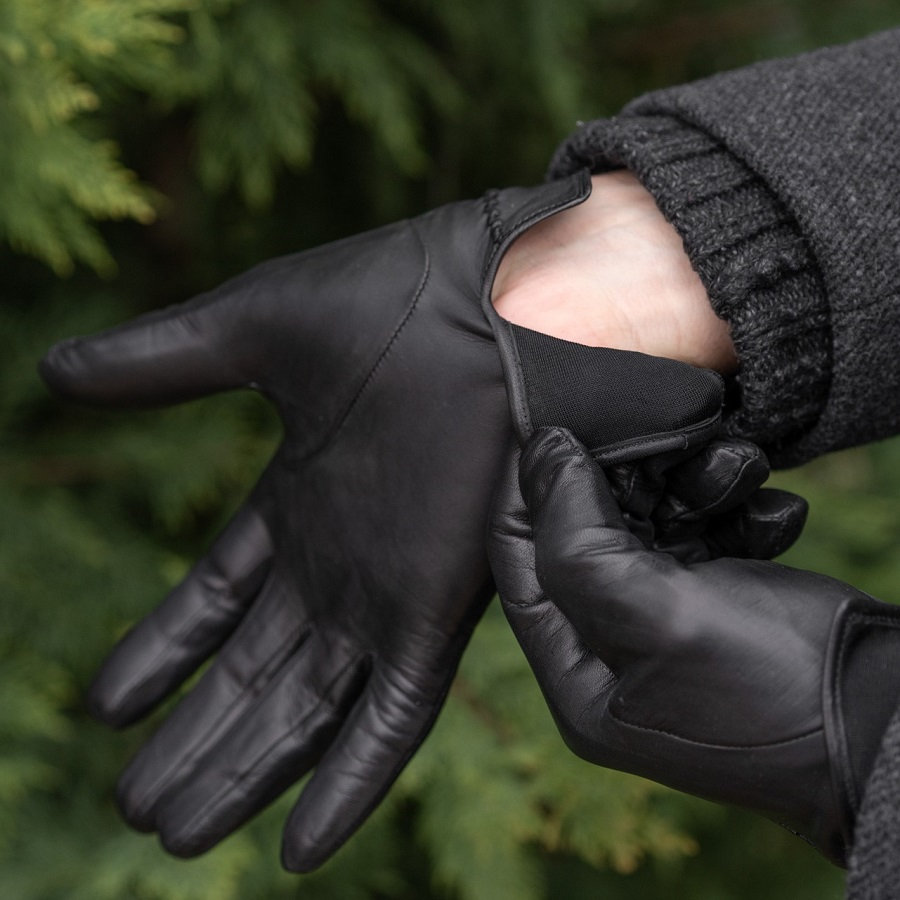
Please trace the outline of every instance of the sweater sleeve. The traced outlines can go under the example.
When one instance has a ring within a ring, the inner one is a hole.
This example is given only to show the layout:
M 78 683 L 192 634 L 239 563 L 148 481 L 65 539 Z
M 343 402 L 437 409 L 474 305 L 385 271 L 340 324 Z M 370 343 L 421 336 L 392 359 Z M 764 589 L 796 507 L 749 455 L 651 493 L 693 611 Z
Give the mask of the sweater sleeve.
M 629 104 L 618 117 L 586 123 L 564 142 L 551 162 L 550 177 L 558 177 L 587 165 L 594 173 L 626 166 L 637 175 L 679 234 L 718 315 L 729 323 L 740 362 L 725 423 L 729 431 L 762 444 L 775 465 L 796 465 L 824 452 L 885 437 L 900 432 L 900 95 L 900 29 L 790 59 L 768 61 L 641 97 Z
M 847 900 L 889 900 L 896 896 L 897 886 L 900 882 L 900 855 L 896 852 L 900 843 L 900 815 L 897 808 L 900 803 L 900 708 L 889 723 L 867 784 L 862 804 L 856 820 L 853 851 L 850 857 L 847 884 Z

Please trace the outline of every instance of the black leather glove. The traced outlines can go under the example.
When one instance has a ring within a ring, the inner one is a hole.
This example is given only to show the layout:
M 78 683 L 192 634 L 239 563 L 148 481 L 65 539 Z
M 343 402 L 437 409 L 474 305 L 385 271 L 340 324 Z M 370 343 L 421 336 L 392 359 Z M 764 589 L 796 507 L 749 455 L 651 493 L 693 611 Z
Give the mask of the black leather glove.
M 171 403 L 230 388 L 255 387 L 276 403 L 284 423 L 285 439 L 245 505 L 180 586 L 118 645 L 96 678 L 89 701 L 98 718 L 121 727 L 147 714 L 213 654 L 216 660 L 126 769 L 117 790 L 124 815 L 136 828 L 158 831 L 166 849 L 187 857 L 207 850 L 315 766 L 284 831 L 283 862 L 299 872 L 318 866 L 347 838 L 377 803 L 424 737 L 435 717 L 469 635 L 492 591 L 484 544 L 490 497 L 515 427 L 521 439 L 546 417 L 575 427 L 617 465 L 646 444 L 678 454 L 695 453 L 718 429 L 722 387 L 714 374 L 638 354 L 579 347 L 510 326 L 497 318 L 489 300 L 493 274 L 508 243 L 533 223 L 587 197 L 591 181 L 585 173 L 542 187 L 491 192 L 484 199 L 445 206 L 425 216 L 264 264 L 189 303 L 156 313 L 97 336 L 58 344 L 42 363 L 42 374 L 55 390 L 75 400 L 112 406 Z M 770 514 L 742 501 L 755 490 L 754 462 L 731 458 L 745 473 L 742 490 L 711 500 L 711 513 L 726 506 L 746 533 Z M 670 528 L 696 548 L 697 521 L 650 519 L 644 490 L 628 495 L 654 539 Z M 513 399 L 511 416 L 503 377 Z
M 884 729 L 900 695 L 900 611 L 835 580 L 768 562 L 728 559 L 684 565 L 667 554 L 649 551 L 627 528 L 603 472 L 567 431 L 548 428 L 537 433 L 503 482 L 495 502 L 488 551 L 505 612 L 536 675 L 567 745 L 586 760 L 648 777 L 681 790 L 757 810 L 803 836 L 835 862 L 843 863 L 850 844 L 855 814 Z
M 318 866 L 345 840 L 378 802 L 431 727 L 474 624 L 493 592 L 484 546 L 490 496 L 512 433 L 499 353 L 481 305 L 502 251 L 523 228 L 586 197 L 591 182 L 583 175 L 533 189 L 511 189 L 265 264 L 186 304 L 151 314 L 91 338 L 67 341 L 52 348 L 40 366 L 45 380 L 59 393 L 74 400 L 111 406 L 164 405 L 231 388 L 254 387 L 275 402 L 284 423 L 284 440 L 246 503 L 206 555 L 160 607 L 125 636 L 99 672 L 89 697 L 98 718 L 121 727 L 147 714 L 214 653 L 215 662 L 130 764 L 119 782 L 119 806 L 135 828 L 158 831 L 167 850 L 186 857 L 206 851 L 315 766 L 284 831 L 283 862 L 299 872 Z
M 802 497 L 778 489 L 761 487 L 770 475 L 768 460 L 759 446 L 737 438 L 718 438 L 700 446 L 641 458 L 603 468 L 629 530 L 648 548 L 667 552 L 686 564 L 724 556 L 770 559 L 786 551 L 801 533 L 809 507 Z M 591 454 L 602 465 L 603 449 Z M 641 453 L 652 452 L 652 443 L 639 449 Z

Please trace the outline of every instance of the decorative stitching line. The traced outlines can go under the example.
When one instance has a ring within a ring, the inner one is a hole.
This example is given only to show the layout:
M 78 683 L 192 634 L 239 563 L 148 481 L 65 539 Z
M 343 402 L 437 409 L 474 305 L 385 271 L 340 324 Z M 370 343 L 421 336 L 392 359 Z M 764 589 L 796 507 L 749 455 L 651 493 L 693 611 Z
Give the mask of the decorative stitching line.
M 778 741 L 756 744 L 716 744 L 692 739 L 664 730 L 636 724 L 620 717 L 608 705 L 607 708 L 609 717 L 621 725 L 628 728 L 669 737 L 681 742 L 712 749 L 729 750 L 756 750 L 780 747 L 803 741 L 824 731 L 824 727 L 820 726 L 797 736 Z
M 232 793 L 235 787 L 254 775 L 261 764 L 275 752 L 286 741 L 297 734 L 314 716 L 326 708 L 333 717 L 340 707 L 342 701 L 331 698 L 328 694 L 347 672 L 357 667 L 364 654 L 358 654 L 338 671 L 322 693 L 320 700 L 301 720 L 287 729 L 275 742 L 271 744 L 261 753 L 235 778 L 227 780 L 218 791 L 203 804 L 180 829 L 182 833 L 190 832 L 195 823 L 202 818 L 211 810 L 215 810 L 222 799 Z
M 431 266 L 430 255 L 424 241 L 411 221 L 408 226 L 422 249 L 425 261 L 423 274 L 413 297 L 412 301 L 357 391 L 351 399 L 344 413 L 330 433 L 326 434 L 322 441 L 303 457 L 302 461 L 308 461 L 328 446 L 341 432 L 363 394 L 368 388 L 388 354 L 415 311 L 429 279 Z
M 203 744 L 229 716 L 235 709 L 243 704 L 248 695 L 252 695 L 256 684 L 268 675 L 271 681 L 292 656 L 293 652 L 304 643 L 311 631 L 300 624 L 288 633 L 268 659 L 269 664 L 260 670 L 240 691 L 190 747 L 187 754 L 172 762 L 144 793 L 143 799 L 137 804 L 137 814 L 144 814 L 152 805 L 151 797 L 158 792 L 159 786 L 170 780 L 172 774 L 186 762 L 193 762 L 210 748 Z
M 485 212 L 488 223 L 495 245 L 500 243 L 503 239 L 504 235 L 502 227 L 502 217 L 499 208 L 499 191 L 496 189 L 491 189 L 484 194 L 484 202 Z M 493 250 L 491 256 L 493 258 Z
M 674 444 L 674 449 L 678 449 L 678 442 L 684 450 L 691 446 L 691 439 L 704 436 L 709 432 L 717 431 L 721 421 L 721 410 L 712 416 L 696 424 L 689 427 L 651 435 L 627 439 L 612 445 L 606 445 L 596 448 L 590 448 L 589 453 L 602 465 L 633 461 L 637 458 L 629 455 L 619 456 L 615 454 L 626 454 L 632 449 L 638 451 L 654 448 L 660 444 L 667 448 L 669 442 Z

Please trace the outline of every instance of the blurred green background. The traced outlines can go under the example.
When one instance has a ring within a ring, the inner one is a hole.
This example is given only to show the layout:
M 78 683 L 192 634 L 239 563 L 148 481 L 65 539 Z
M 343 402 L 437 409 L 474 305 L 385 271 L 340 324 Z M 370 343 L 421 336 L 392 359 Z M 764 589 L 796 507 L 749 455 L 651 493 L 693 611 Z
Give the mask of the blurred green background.
M 539 181 L 553 148 L 579 120 L 612 113 L 637 93 L 761 59 L 846 40 L 900 22 L 897 0 L 689 0 L 454 0 L 1 0 L 0 5 L 0 418 L 0 897 L 22 900 L 176 900 L 254 898 L 537 900 L 544 898 L 828 899 L 842 896 L 842 875 L 776 826 L 579 762 L 564 749 L 497 608 L 481 624 L 435 731 L 372 820 L 328 866 L 312 876 L 287 876 L 278 867 L 279 830 L 290 796 L 209 855 L 188 863 L 166 857 L 152 838 L 133 834 L 118 820 L 113 805 L 114 778 L 152 723 L 116 736 L 88 719 L 79 699 L 106 647 L 175 583 L 246 492 L 277 440 L 278 424 L 259 398 L 234 394 L 160 412 L 110 415 L 56 404 L 37 381 L 34 364 L 48 344 L 190 296 L 259 261 L 498 186 Z M 899 598 L 900 445 L 891 442 L 826 458 L 777 480 L 809 496 L 811 523 L 790 561 L 843 577 L 884 598 Z

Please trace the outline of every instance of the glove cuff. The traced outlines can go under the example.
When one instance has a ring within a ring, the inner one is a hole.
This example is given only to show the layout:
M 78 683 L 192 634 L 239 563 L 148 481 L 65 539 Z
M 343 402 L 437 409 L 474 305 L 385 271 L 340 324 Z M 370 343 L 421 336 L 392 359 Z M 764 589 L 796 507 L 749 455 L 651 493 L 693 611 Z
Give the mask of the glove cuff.
M 498 344 L 516 434 L 523 445 L 537 428 L 556 426 L 570 430 L 603 465 L 689 448 L 709 440 L 719 431 L 724 388 L 719 374 L 672 360 L 634 352 L 577 344 L 517 326 L 499 317 L 491 301 L 491 288 L 500 260 L 512 241 L 535 223 L 587 199 L 591 188 L 589 172 L 584 168 L 569 177 L 523 194 L 520 188 L 491 192 L 483 199 L 495 244 L 483 280 L 482 305 Z
M 795 464 L 810 456 L 797 445 L 821 416 L 829 392 L 832 366 L 830 314 L 819 268 L 796 220 L 765 180 L 719 139 L 694 124 L 658 108 L 645 112 L 655 94 L 636 110 L 627 109 L 618 117 L 590 122 L 571 135 L 558 150 L 550 166 L 550 177 L 559 177 L 584 165 L 597 173 L 627 166 L 650 192 L 665 217 L 678 230 L 692 264 L 705 287 L 715 313 L 728 322 L 741 366 L 735 380 L 739 395 L 725 417 L 727 431 L 761 444 L 775 466 Z
M 898 776 L 900 769 L 900 707 L 890 720 L 881 743 L 881 748 L 868 781 L 854 830 L 853 848 L 849 863 L 847 882 L 847 900 L 874 900 L 878 898 L 889 898 L 900 881 L 900 855 L 896 852 L 900 843 L 900 818 L 897 814 Z
M 887 727 L 900 702 L 900 609 L 861 595 L 846 607 L 832 636 L 824 688 L 825 731 L 831 768 L 833 789 L 841 821 L 842 840 L 841 857 L 853 845 L 855 825 L 869 778 L 874 769 Z

